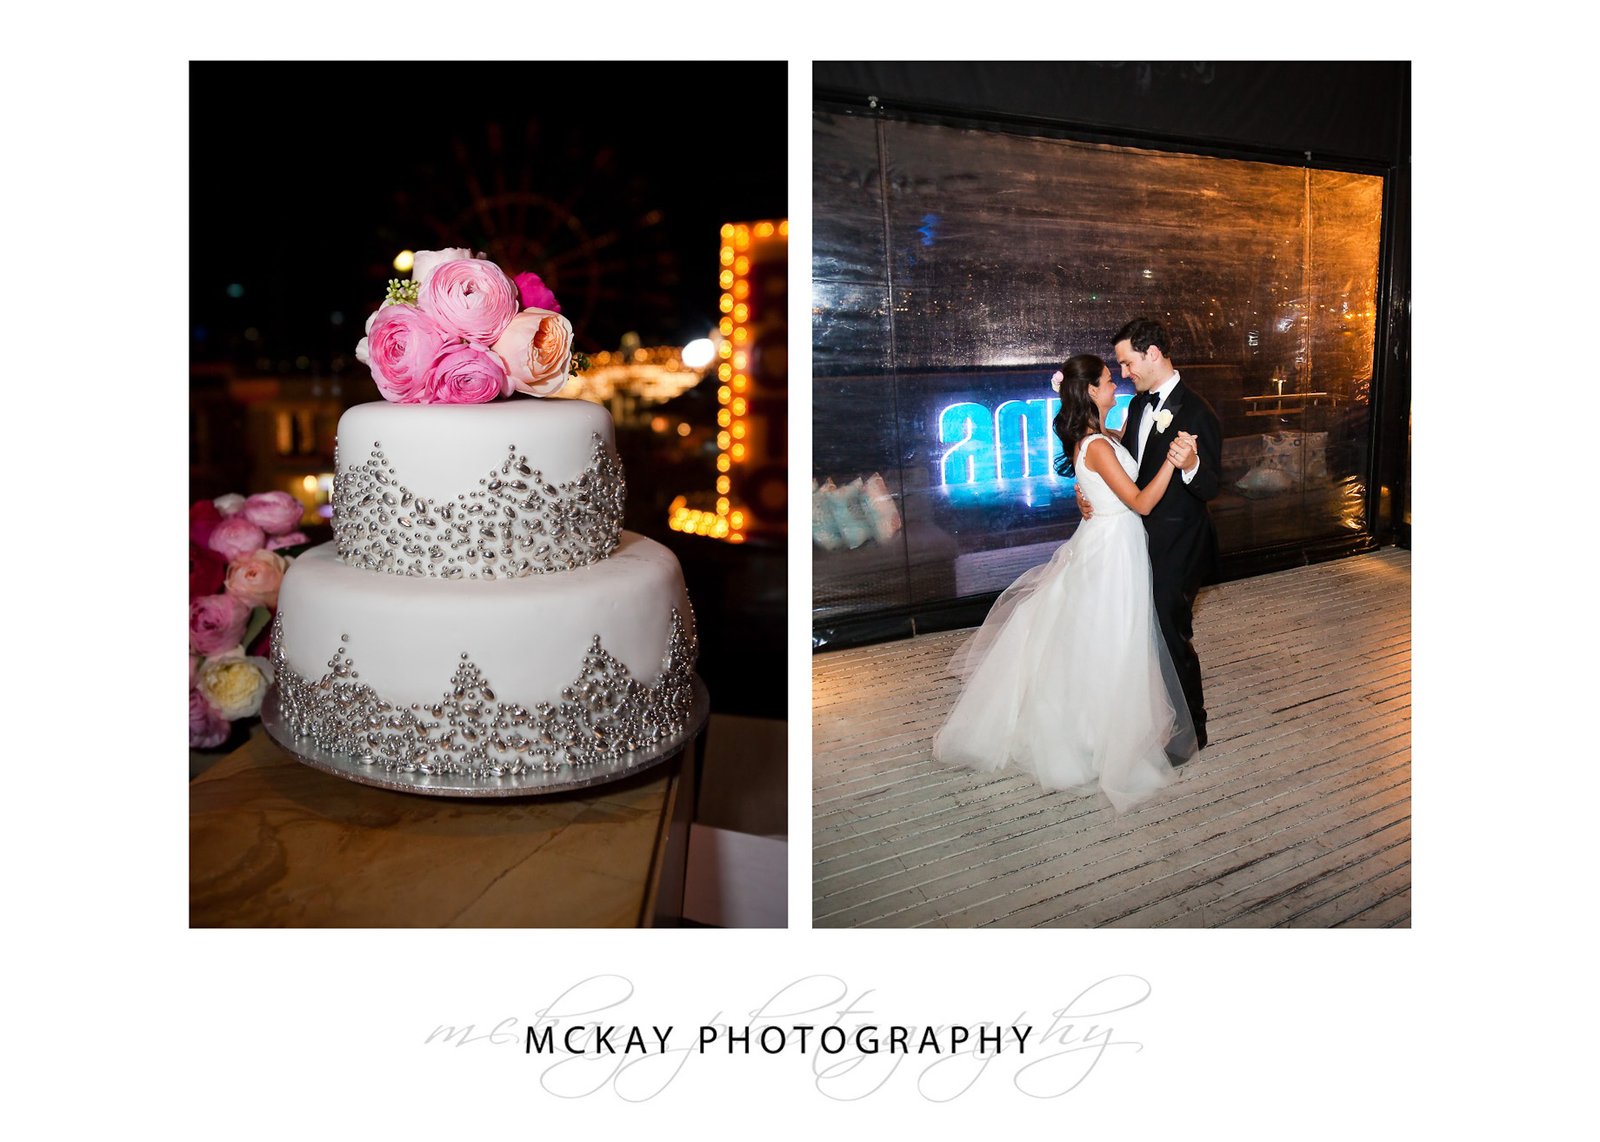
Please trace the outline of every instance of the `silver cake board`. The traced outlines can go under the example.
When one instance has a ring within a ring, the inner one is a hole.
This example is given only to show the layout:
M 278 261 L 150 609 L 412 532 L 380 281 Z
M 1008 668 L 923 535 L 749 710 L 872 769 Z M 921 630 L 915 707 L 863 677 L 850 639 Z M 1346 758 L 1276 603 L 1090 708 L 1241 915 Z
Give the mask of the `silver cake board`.
M 295 738 L 278 707 L 276 686 L 269 689 L 261 709 L 262 724 L 272 739 L 303 764 L 351 781 L 397 791 L 447 797 L 480 798 L 533 796 L 581 790 L 631 777 L 673 757 L 701 731 L 709 717 L 709 693 L 697 675 L 692 680 L 692 701 L 682 730 L 650 747 L 592 764 L 529 772 L 514 776 L 494 777 L 430 774 L 396 770 L 362 758 L 322 750 L 308 738 Z

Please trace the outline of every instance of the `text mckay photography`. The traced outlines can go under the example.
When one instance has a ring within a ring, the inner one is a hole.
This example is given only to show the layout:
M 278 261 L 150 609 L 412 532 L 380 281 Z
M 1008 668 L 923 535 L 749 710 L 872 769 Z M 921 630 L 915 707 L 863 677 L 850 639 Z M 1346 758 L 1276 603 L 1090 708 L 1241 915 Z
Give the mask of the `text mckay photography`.
M 1136 1032 L 1140 1008 L 1150 1000 L 1153 986 L 1142 976 L 1123 974 L 1068 988 L 1029 1011 L 983 1013 L 977 1018 L 906 1018 L 892 992 L 829 975 L 808 975 L 781 986 L 752 1004 L 733 1002 L 701 1019 L 681 1019 L 664 1014 L 674 997 L 643 997 L 629 977 L 606 973 L 587 977 L 516 1013 L 492 1019 L 441 1021 L 426 1029 L 422 1044 L 431 1050 L 466 1048 L 518 1052 L 538 1069 L 539 1083 L 552 1097 L 573 1098 L 611 1095 L 633 1103 L 655 1098 L 686 1076 L 715 1071 L 717 1080 L 738 1079 L 741 1067 L 783 1066 L 825 1098 L 853 1102 L 894 1087 L 909 1088 L 929 1102 L 949 1102 L 981 1087 L 1007 1086 L 1022 1096 L 1053 1099 L 1078 1089 L 1102 1068 L 1136 1056 L 1145 1045 Z

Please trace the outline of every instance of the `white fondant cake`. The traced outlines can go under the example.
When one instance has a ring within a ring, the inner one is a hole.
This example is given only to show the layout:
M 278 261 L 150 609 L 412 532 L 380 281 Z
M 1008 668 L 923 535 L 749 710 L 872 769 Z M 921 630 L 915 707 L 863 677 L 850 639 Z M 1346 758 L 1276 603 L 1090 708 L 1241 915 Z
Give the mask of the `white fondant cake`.
M 695 651 L 693 618 L 677 559 L 661 544 L 619 529 L 623 491 L 609 414 L 598 405 L 576 400 L 521 400 L 475 406 L 368 404 L 348 410 L 340 420 L 333 523 L 336 539 L 295 559 L 283 580 L 272 641 L 279 706 L 288 727 L 326 750 L 402 771 L 495 776 L 590 763 L 648 747 L 681 731 L 689 711 Z
M 472 405 L 407 405 L 373 402 L 346 410 L 338 426 L 333 525 L 340 559 L 355 565 L 392 574 L 494 579 L 568 570 L 605 558 L 618 542 L 624 495 L 623 474 L 615 453 L 612 420 L 604 408 L 582 399 L 548 399 Z

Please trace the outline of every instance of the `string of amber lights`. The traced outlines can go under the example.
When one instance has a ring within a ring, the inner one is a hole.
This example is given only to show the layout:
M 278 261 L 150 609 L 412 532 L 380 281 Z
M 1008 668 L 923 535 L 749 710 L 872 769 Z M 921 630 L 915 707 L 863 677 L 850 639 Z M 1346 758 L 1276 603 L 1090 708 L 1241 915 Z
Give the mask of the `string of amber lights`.
M 735 491 L 736 479 L 749 459 L 748 422 L 751 383 L 750 346 L 752 337 L 750 303 L 751 243 L 788 235 L 788 221 L 741 224 L 727 223 L 721 229 L 720 269 L 719 283 L 721 287 L 718 353 L 716 496 L 714 509 L 690 507 L 688 496 L 676 496 L 669 508 L 669 524 L 674 530 L 743 543 L 749 513 Z

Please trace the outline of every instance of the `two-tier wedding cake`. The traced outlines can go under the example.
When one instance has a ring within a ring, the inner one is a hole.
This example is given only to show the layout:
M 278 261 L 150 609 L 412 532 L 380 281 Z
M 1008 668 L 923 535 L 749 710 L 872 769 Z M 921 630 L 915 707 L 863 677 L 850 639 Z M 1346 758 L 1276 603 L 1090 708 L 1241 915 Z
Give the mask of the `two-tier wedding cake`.
M 491 778 L 595 765 L 648 749 L 681 733 L 691 712 L 696 647 L 693 617 L 677 559 L 659 543 L 620 529 L 625 487 L 610 414 L 591 402 L 550 397 L 569 376 L 571 329 L 549 292 L 532 273 L 512 279 L 481 255 L 455 250 L 418 253 L 412 281 L 393 283 L 358 350 L 386 399 L 348 409 L 339 422 L 332 506 L 334 540 L 295 559 L 282 583 L 272 645 L 278 711 L 289 731 L 322 751 L 396 772 Z

